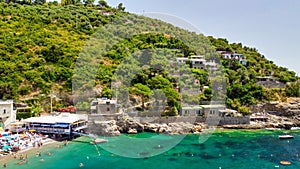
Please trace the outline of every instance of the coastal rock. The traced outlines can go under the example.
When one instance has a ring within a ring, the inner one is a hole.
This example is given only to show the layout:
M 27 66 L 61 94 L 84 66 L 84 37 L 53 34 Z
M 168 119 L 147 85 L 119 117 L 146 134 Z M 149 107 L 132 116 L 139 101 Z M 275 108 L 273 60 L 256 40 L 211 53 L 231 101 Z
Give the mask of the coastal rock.
M 170 123 L 168 124 L 169 130 L 165 132 L 167 133 L 170 134 L 184 134 L 191 133 L 192 129 L 194 125 L 189 123 L 179 122 L 177 123 Z
M 203 126 L 200 124 L 196 124 L 192 127 L 191 132 L 193 133 L 197 133 L 202 132 L 202 131 L 204 127 L 205 126 Z
M 135 129 L 137 133 L 138 132 L 143 132 L 144 130 L 144 125 L 138 122 L 131 119 L 127 119 L 125 120 L 119 120 L 117 123 L 118 126 L 118 130 L 122 133 L 127 133 L 131 132 L 129 130 Z
M 88 125 L 88 129 L 90 133 L 102 136 L 117 136 L 121 134 L 119 130 L 115 120 L 110 120 L 112 121 L 94 121 L 93 123 L 89 123 Z
M 153 123 L 145 123 L 144 126 L 144 131 L 147 132 L 157 132 L 159 127 L 159 124 Z

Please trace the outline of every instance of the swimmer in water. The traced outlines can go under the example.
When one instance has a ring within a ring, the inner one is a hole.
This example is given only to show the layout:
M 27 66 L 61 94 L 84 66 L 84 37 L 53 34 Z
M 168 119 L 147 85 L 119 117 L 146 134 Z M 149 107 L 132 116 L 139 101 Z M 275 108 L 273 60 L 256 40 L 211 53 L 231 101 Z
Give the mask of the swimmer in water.
M 83 163 L 80 163 L 79 166 L 82 167 L 84 166 Z

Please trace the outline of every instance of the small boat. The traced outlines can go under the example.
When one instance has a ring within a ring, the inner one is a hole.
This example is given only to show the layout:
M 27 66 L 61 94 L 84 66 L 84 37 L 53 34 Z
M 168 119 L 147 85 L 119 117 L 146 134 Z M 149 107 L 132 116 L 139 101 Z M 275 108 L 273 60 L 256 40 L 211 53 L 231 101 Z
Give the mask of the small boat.
M 290 131 L 291 130 L 300 130 L 300 127 L 291 127 Z
M 285 135 L 281 135 L 280 134 L 279 139 L 293 139 L 294 137 L 294 136 L 286 134 Z
M 280 161 L 280 164 L 285 165 L 290 165 L 292 163 L 288 161 Z

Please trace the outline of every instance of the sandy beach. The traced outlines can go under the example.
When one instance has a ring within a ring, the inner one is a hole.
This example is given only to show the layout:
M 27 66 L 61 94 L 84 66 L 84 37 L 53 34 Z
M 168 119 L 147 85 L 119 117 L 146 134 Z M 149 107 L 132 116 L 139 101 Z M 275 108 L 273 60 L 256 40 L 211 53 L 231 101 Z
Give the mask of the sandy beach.
M 59 144 L 59 145 L 63 145 L 63 143 L 61 142 L 56 141 L 48 138 L 43 144 L 43 146 L 39 147 L 30 147 L 11 154 L 0 158 L 0 164 L 2 167 L 4 163 L 9 163 L 7 162 L 15 161 L 15 163 L 19 162 L 20 161 L 19 156 L 22 155 L 23 155 L 24 158 L 27 154 L 28 157 L 35 156 L 37 151 L 42 152 L 40 153 L 45 153 L 44 150 L 48 148 L 54 147 Z M 18 158 L 14 158 L 14 154 L 17 154 L 18 156 Z

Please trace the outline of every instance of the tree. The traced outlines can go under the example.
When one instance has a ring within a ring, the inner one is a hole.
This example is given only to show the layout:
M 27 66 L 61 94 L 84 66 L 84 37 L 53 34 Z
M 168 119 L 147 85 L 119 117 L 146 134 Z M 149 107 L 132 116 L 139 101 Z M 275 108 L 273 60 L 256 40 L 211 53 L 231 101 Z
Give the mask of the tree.
M 123 3 L 119 3 L 117 9 L 121 11 L 125 11 L 125 6 L 124 8 Z
M 165 113 L 166 116 L 178 116 L 178 111 L 176 107 L 175 106 L 173 107 L 169 110 L 166 110 Z
M 63 5 L 67 5 L 74 4 L 76 2 L 73 0 L 62 0 L 61 3 Z
M 137 83 L 139 84 L 135 84 L 132 88 L 131 86 L 130 91 L 132 93 L 140 96 L 142 100 L 142 109 L 144 110 L 145 107 L 144 102 L 145 104 L 145 99 L 148 98 L 151 93 L 151 89 L 147 86 L 140 83 Z
M 35 0 L 34 3 L 37 4 L 42 4 L 46 3 L 46 0 Z
M 155 89 L 153 88 L 159 89 L 168 88 L 172 87 L 172 85 L 169 80 L 163 77 L 159 76 L 156 76 L 147 81 L 151 89 Z
M 84 4 L 89 5 L 87 4 L 92 4 L 96 1 L 94 0 L 83 0 Z
M 287 84 L 286 91 L 286 95 L 289 97 L 300 97 L 300 84 L 298 83 L 292 83 L 288 85 Z
M 101 0 L 98 2 L 100 6 L 104 7 L 109 8 L 109 6 L 105 0 Z

